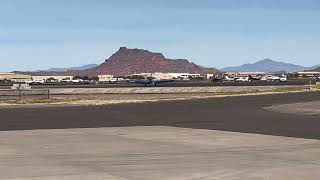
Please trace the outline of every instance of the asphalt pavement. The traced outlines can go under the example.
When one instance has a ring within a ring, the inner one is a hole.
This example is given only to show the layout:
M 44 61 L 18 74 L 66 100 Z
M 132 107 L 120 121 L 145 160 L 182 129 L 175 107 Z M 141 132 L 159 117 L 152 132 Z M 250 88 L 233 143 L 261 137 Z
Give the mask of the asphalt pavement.
M 164 101 L 151 103 L 133 104 L 124 104 L 100 106 L 7 108 L 0 109 L 0 180 L 84 180 L 88 179 L 133 180 L 147 180 L 151 179 L 160 180 L 193 180 L 197 179 L 206 180 L 220 179 L 249 180 L 267 179 L 278 180 L 288 179 L 293 180 L 313 180 L 319 178 L 320 132 L 319 134 L 320 116 L 285 114 L 269 111 L 262 108 L 270 105 L 314 101 L 320 101 L 320 92 L 310 92 L 306 93 L 218 98 L 176 101 Z
M 156 126 L 166 126 L 218 130 L 259 134 L 305 138 L 320 139 L 320 116 L 310 116 L 286 114 L 268 111 L 262 108 L 270 105 L 289 103 L 304 102 L 320 100 L 320 92 L 308 92 L 306 93 L 285 94 L 277 95 L 247 96 L 239 97 L 215 98 L 191 100 L 168 101 L 152 103 L 132 104 L 124 104 L 100 106 L 60 107 L 17 108 L 7 109 L 0 109 L 0 131 L 22 130 L 43 129 L 91 128 L 104 127 Z
M 165 87 L 196 87 L 219 86 L 271 86 L 294 85 L 305 85 L 310 83 L 309 79 L 290 79 L 286 82 L 272 81 L 263 81 L 241 82 L 221 82 L 199 81 L 177 81 L 169 83 L 159 84 L 156 86 Z M 121 87 L 125 88 L 130 87 L 144 87 L 144 85 L 143 84 L 139 84 L 126 82 L 118 82 L 120 83 L 116 83 L 94 84 L 73 84 L 49 83 L 37 85 L 32 85 L 30 86 L 34 89 L 38 89 L 59 88 L 117 88 Z M 0 89 L 9 89 L 13 85 L 11 84 L 0 84 Z M 314 80 L 312 83 L 315 84 Z

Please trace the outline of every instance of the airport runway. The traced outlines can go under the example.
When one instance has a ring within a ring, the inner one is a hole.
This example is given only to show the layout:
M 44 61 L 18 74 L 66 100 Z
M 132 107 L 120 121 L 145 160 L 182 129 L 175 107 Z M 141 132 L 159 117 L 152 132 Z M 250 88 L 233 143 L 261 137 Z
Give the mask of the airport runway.
M 178 81 L 170 83 L 162 84 L 157 85 L 157 86 L 164 87 L 197 87 L 218 86 L 272 86 L 293 85 L 305 85 L 310 83 L 310 79 L 298 79 L 296 80 L 288 80 L 287 82 L 269 81 L 265 81 L 259 82 L 261 81 L 245 82 L 216 82 L 202 81 L 198 82 L 192 81 Z M 36 85 L 32 85 L 33 90 L 34 89 L 38 89 L 59 88 L 114 88 L 125 87 L 123 88 L 132 87 L 143 87 L 144 85 L 132 83 L 124 82 L 120 82 L 122 83 L 100 84 L 50 84 Z M 0 89 L 10 89 L 11 85 L 13 84 L 0 84 Z M 314 80 L 312 83 L 315 84 Z
M 285 114 L 264 110 L 263 107 L 279 104 L 320 100 L 320 92 L 303 93 L 275 95 L 217 98 L 166 102 L 135 104 L 123 104 L 108 106 L 59 107 L 35 108 L 0 109 L 1 118 L 0 125 L 0 131 L 41 129 L 91 128 L 104 127 L 154 126 L 169 126 L 189 128 L 195 128 L 239 132 L 282 136 L 320 139 L 320 134 L 319 130 L 320 124 L 320 116 L 309 116 Z

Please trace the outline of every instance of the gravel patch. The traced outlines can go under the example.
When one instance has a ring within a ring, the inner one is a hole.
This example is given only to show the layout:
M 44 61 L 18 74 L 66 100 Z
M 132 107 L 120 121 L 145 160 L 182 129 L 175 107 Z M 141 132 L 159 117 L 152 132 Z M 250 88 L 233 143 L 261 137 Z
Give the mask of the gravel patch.
M 320 101 L 312 101 L 314 102 L 296 103 L 290 104 L 286 104 L 274 105 L 269 107 L 265 107 L 264 109 L 281 113 L 293 114 L 300 115 L 307 115 L 316 116 L 320 116 Z

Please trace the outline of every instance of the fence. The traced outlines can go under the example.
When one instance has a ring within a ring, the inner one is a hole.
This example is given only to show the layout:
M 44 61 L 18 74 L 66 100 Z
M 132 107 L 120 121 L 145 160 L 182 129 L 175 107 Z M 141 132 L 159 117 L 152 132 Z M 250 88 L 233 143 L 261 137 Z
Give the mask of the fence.
M 14 100 L 33 99 L 50 99 L 50 90 L 48 89 L 27 89 L 29 90 L 21 89 L 16 90 L 8 89 L 3 89 L 1 90 L 0 91 L 0 100 Z

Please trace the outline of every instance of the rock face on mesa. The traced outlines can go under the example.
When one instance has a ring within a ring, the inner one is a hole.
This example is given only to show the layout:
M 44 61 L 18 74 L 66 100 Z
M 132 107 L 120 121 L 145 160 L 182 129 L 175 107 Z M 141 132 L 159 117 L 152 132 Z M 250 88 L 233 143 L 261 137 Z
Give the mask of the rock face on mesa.
M 217 73 L 219 70 L 212 68 L 205 68 L 190 62 L 184 59 L 178 59 L 174 60 L 165 58 L 161 53 L 154 53 L 147 50 L 139 49 L 129 49 L 125 47 L 121 47 L 120 49 L 102 64 L 94 68 L 86 70 L 81 72 L 89 75 L 110 74 L 117 76 L 122 76 L 134 74 L 139 73 L 148 73 L 161 72 L 166 73 L 170 72 L 185 73 L 197 73 L 202 74 L 213 73 Z
M 320 66 L 318 64 L 317 66 L 313 66 L 315 67 L 310 70 L 310 71 L 319 72 L 320 72 Z

